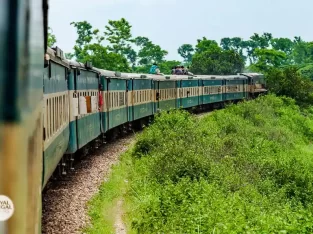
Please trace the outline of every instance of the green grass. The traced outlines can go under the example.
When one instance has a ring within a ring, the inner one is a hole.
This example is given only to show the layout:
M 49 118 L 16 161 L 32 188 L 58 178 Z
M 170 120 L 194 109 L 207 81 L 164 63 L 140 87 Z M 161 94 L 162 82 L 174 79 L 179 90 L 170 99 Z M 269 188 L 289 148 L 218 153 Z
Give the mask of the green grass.
M 118 164 L 113 167 L 110 177 L 107 181 L 102 184 L 98 193 L 88 204 L 89 208 L 89 215 L 92 222 L 92 226 L 85 229 L 83 233 L 96 234 L 101 234 L 99 233 L 108 234 L 114 234 L 115 232 L 114 226 L 116 213 L 116 204 L 119 199 L 124 196 L 125 193 L 128 189 L 128 184 L 126 179 L 129 168 L 126 158 L 129 153 L 125 153 L 123 156 L 124 160 L 123 160 Z
M 120 164 L 114 168 L 110 180 L 102 185 L 100 193 L 90 202 L 90 213 L 93 225 L 86 233 L 114 233 L 112 226 L 114 222 L 107 214 L 113 209 L 116 200 L 122 197 L 126 200 L 124 208 L 129 233 L 313 233 L 313 147 L 311 143 L 313 136 L 313 126 L 312 109 L 301 110 L 292 99 L 269 95 L 252 101 L 230 106 L 203 118 L 197 118 L 183 111 L 174 111 L 157 116 L 153 125 L 140 134 L 134 147 L 122 157 Z

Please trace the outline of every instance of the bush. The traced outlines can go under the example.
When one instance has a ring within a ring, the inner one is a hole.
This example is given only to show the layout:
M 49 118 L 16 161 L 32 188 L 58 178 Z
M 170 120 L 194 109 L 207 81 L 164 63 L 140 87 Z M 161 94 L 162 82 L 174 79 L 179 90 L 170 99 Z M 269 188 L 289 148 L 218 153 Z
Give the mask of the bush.
M 249 102 L 229 106 L 225 109 L 199 119 L 183 111 L 173 111 L 157 116 L 153 125 L 149 127 L 140 135 L 132 153 L 132 168 L 129 178 L 131 189 L 127 192 L 132 204 L 128 214 L 132 221 L 133 230 L 138 233 L 267 233 L 313 233 L 313 175 L 312 140 L 313 134 L 312 109 L 300 110 L 294 99 L 269 95 Z

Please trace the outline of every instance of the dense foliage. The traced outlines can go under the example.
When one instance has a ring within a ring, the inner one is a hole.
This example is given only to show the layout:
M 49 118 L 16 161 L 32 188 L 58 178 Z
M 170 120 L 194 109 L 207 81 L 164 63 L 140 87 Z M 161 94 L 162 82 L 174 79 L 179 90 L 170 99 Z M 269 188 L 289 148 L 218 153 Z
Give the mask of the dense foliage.
M 124 199 L 125 221 L 128 225 L 128 233 L 313 233 L 313 171 L 312 144 L 313 130 L 312 109 L 300 110 L 293 99 L 269 95 L 255 100 L 231 106 L 201 118 L 194 117 L 185 111 L 173 111 L 157 116 L 154 123 L 139 135 L 133 149 L 123 156 L 120 164 L 115 167 L 110 180 L 100 188 L 100 192 L 91 203 L 90 211 L 93 227 L 86 233 L 109 233 L 108 229 L 113 228 L 114 220 L 102 215 L 104 210 L 112 210 L 117 200 Z
M 313 136 L 313 120 L 302 115 L 299 108 L 292 99 L 275 97 L 270 95 L 257 100 L 230 107 L 199 120 L 184 112 L 175 111 L 168 114 L 164 113 L 156 118 L 155 124 L 150 127 L 140 136 L 133 152 L 133 167 L 130 179 L 131 190 L 129 192 L 134 209 L 131 213 L 133 229 L 140 233 L 240 233 L 244 232 L 259 233 L 306 233 L 313 232 L 313 188 L 312 184 L 313 176 L 312 168 L 313 164 L 311 140 Z
M 299 105 L 304 106 L 308 106 L 312 105 L 313 101 L 313 82 L 309 79 L 303 76 L 301 72 L 299 72 L 298 68 L 293 66 L 287 66 L 285 69 L 272 68 L 266 72 L 267 78 L 267 84 L 270 91 L 278 95 L 291 97 L 295 99 Z
M 48 40 L 47 44 L 49 47 L 53 47 L 56 43 L 57 41 L 56 37 L 53 33 L 53 31 L 51 27 L 49 27 L 48 30 Z

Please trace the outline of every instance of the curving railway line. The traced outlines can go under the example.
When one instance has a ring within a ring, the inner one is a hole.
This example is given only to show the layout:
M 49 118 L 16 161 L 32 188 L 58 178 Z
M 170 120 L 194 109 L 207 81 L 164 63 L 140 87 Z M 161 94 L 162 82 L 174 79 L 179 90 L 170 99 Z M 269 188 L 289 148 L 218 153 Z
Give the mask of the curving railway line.
M 123 73 L 116 71 L 109 71 L 93 67 L 89 61 L 85 64 L 65 59 L 61 48 L 47 48 L 47 19 L 48 9 L 47 0 L 20 1 L 16 0 L 5 0 L 1 3 L 0 16 L 0 92 L 0 153 L 1 157 L 0 170 L 0 193 L 10 198 L 14 205 L 14 215 L 4 222 L 0 222 L 0 233 L 17 234 L 32 233 L 41 233 L 42 192 L 51 177 L 63 177 L 73 170 L 75 161 L 81 155 L 85 155 L 115 136 L 143 126 L 150 122 L 155 113 L 175 108 L 202 110 L 222 106 L 227 102 L 234 102 L 255 97 L 266 92 L 263 75 L 259 74 L 236 74 L 228 76 L 203 75 L 199 76 L 169 76 Z

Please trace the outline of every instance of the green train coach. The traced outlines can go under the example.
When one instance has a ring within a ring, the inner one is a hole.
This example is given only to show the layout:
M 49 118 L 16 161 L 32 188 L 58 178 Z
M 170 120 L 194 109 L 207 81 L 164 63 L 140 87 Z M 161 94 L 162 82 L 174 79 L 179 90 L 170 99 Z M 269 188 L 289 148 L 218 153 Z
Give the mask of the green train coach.
M 106 138 L 112 137 L 150 123 L 155 113 L 181 108 L 191 110 L 198 110 L 223 106 L 225 102 L 235 102 L 255 97 L 266 92 L 263 74 L 245 73 L 228 76 L 203 75 L 195 76 L 159 75 L 124 73 L 94 68 L 90 62 L 85 64 L 65 59 L 61 48 L 47 48 L 47 2 L 43 0 L 21 1 L 13 0 L 5 0 L 0 11 L 0 65 L 0 149 L 0 194 L 11 198 L 15 208 L 13 216 L 4 222 L 0 222 L 0 233 L 15 234 L 41 233 L 40 221 L 41 215 L 41 193 L 52 176 L 63 176 L 73 169 L 73 162 L 81 152 L 85 152 L 105 142 Z

